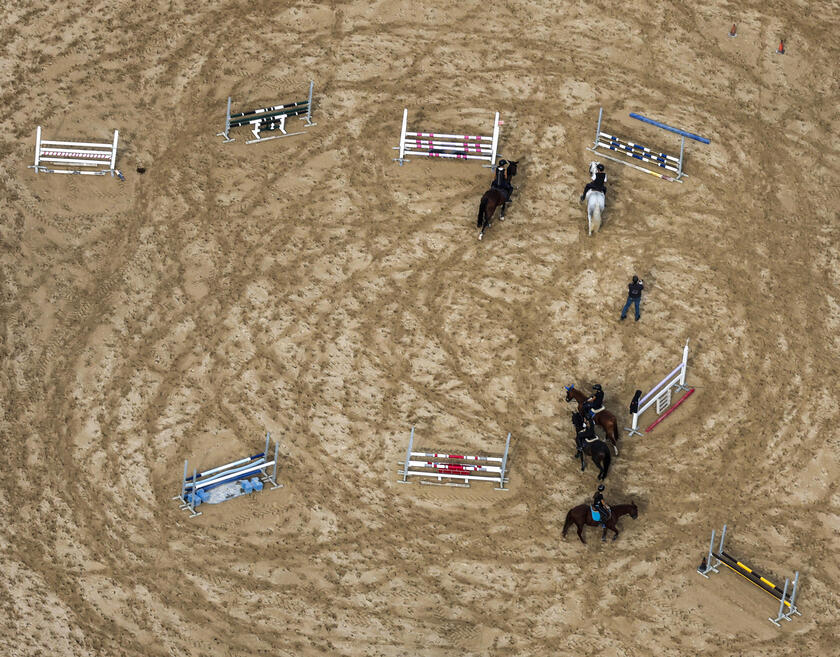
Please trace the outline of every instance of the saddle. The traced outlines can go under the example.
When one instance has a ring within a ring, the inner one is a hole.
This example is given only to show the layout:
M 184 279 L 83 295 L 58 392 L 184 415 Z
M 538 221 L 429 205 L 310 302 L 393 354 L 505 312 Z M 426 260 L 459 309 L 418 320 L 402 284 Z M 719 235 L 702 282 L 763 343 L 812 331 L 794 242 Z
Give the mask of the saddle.
M 611 511 L 609 507 L 605 505 L 604 506 L 606 513 L 603 514 L 597 510 L 590 503 L 589 507 L 593 522 L 604 523 L 609 519 L 611 515 Z

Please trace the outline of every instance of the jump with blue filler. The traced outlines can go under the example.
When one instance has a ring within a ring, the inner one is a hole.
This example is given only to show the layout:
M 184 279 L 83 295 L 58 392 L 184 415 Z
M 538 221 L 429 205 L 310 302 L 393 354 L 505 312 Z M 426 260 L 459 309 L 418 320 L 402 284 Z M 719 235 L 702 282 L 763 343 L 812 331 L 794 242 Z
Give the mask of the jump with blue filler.
M 261 491 L 267 483 L 271 484 L 270 491 L 283 486 L 277 482 L 277 474 L 279 454 L 279 445 L 275 440 L 273 460 L 270 456 L 270 433 L 267 431 L 264 451 L 214 468 L 200 472 L 194 469 L 192 475 L 188 475 L 188 460 L 185 461 L 180 495 L 173 498 L 180 501 L 180 508 L 191 512 L 190 518 L 203 514 L 195 509 L 203 503 L 216 504 L 249 493 Z
M 683 183 L 682 178 L 686 176 L 684 169 L 685 139 L 687 138 L 709 145 L 710 140 L 698 135 L 666 124 L 634 112 L 630 113 L 630 117 L 681 136 L 681 140 L 679 157 L 667 154 L 641 144 L 618 137 L 602 131 L 602 123 L 603 109 L 600 107 L 594 147 L 587 149 L 599 153 L 605 158 L 655 176 L 666 181 Z M 612 151 L 657 168 L 653 170 L 600 153 L 598 149 Z M 672 176 L 662 171 L 662 169 L 672 172 L 677 175 Z

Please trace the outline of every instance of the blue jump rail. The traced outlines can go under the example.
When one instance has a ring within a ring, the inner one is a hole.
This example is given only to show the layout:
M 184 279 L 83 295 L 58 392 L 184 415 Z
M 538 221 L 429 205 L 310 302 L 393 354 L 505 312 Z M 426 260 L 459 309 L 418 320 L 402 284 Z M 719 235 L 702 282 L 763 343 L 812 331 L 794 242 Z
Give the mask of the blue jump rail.
M 630 117 L 655 126 L 689 138 L 705 144 L 710 144 L 710 140 L 701 136 L 676 128 L 636 113 L 631 112 L 629 115 Z

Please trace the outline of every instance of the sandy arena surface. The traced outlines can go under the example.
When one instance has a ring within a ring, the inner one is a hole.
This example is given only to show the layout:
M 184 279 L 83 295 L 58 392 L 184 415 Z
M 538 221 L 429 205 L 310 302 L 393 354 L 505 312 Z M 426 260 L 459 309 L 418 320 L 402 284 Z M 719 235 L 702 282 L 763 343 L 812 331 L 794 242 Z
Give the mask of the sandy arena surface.
M 0 21 L 0 230 L 2 270 L 0 416 L 0 656 L 380 656 L 817 657 L 837 655 L 840 545 L 837 378 L 840 370 L 840 82 L 840 6 L 835 2 L 425 2 L 9 2 Z M 602 383 L 622 427 L 635 388 L 648 389 L 675 365 L 690 338 L 689 381 L 698 391 L 650 436 L 626 438 L 607 480 L 608 502 L 637 502 L 639 519 L 622 518 L 616 543 L 560 535 L 566 510 L 594 494 L 595 471 L 576 467 L 564 385 Z M 711 145 L 688 143 L 685 184 L 670 184 L 608 161 L 610 189 L 603 230 L 589 239 L 579 197 L 600 105 L 610 132 L 675 152 L 680 139 L 627 117 L 634 110 L 709 137 Z M 521 160 L 515 202 L 479 243 L 474 216 L 492 175 L 475 162 L 393 161 L 403 106 L 422 130 L 490 133 L 494 110 L 503 116 L 501 155 Z M 281 489 L 208 507 L 193 520 L 174 503 L 184 459 L 204 469 L 260 450 L 266 429 L 281 441 Z M 419 447 L 493 455 L 511 431 L 510 492 L 396 484 L 412 423 Z M 297 99 L 315 79 L 316 123 L 304 136 L 245 146 L 245 128 L 226 146 L 218 136 L 229 94 L 237 110 Z M 49 139 L 107 140 L 118 127 L 124 184 L 108 177 L 36 175 L 30 168 L 38 124 Z M 800 570 L 799 619 L 774 628 L 775 601 L 730 571 L 705 580 L 695 573 L 712 529 L 728 522 L 730 551 L 775 580 Z M 617 320 L 632 273 L 647 283 L 641 322 Z M 773 54 L 782 37 L 788 53 Z

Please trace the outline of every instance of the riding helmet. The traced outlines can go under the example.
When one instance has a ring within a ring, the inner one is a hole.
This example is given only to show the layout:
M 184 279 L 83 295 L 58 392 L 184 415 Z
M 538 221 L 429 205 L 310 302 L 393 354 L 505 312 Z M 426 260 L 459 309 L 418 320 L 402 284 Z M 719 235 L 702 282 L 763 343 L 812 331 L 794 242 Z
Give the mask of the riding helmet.
M 598 163 L 596 168 L 599 172 L 603 172 L 605 169 L 604 165 L 602 163 Z
M 594 384 L 593 387 L 594 390 L 602 391 L 602 386 L 599 384 Z
M 597 487 L 598 492 L 602 492 L 605 490 L 605 486 L 602 484 Z
M 507 165 L 508 163 L 506 160 L 502 159 L 498 162 L 498 166 L 501 167 L 503 167 Z

